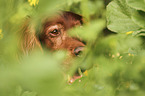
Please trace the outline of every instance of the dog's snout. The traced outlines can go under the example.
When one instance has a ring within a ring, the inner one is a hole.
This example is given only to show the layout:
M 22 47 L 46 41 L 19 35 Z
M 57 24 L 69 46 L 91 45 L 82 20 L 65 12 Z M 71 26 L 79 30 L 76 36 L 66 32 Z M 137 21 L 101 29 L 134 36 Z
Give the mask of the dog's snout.
M 75 56 L 79 56 L 82 52 L 84 49 L 84 47 L 82 46 L 75 48 L 73 53 L 74 53 Z

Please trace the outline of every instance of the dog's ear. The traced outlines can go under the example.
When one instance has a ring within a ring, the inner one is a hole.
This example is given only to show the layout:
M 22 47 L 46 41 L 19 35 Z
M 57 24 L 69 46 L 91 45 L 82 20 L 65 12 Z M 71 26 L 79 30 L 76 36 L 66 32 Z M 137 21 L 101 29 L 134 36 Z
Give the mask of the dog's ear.
M 36 36 L 36 31 L 34 27 L 36 25 L 34 25 L 30 23 L 31 19 L 31 18 L 28 17 L 28 19 L 27 17 L 23 24 L 21 30 L 20 35 L 21 33 L 20 44 L 21 48 L 24 54 L 27 54 L 35 48 L 37 48 L 42 49 L 39 41 L 37 37 Z
M 74 24 L 72 23 L 73 21 L 75 25 L 75 22 L 77 26 L 77 23 L 80 23 L 82 26 L 83 22 L 83 17 L 80 15 L 73 13 L 74 12 L 63 11 L 63 15 L 64 17 L 67 21 L 67 23 L 68 21 L 70 25 L 70 23 Z

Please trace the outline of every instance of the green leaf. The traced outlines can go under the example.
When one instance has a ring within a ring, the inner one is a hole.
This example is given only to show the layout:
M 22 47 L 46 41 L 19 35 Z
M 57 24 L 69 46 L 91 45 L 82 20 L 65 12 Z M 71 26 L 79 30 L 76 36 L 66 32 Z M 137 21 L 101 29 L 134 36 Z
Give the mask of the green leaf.
M 115 32 L 120 33 L 124 33 L 130 31 L 136 31 L 141 28 L 136 24 L 135 24 L 131 18 L 131 15 L 134 10 L 128 6 L 127 5 L 125 1 L 126 0 L 114 0 L 116 1 L 112 1 L 107 7 L 107 25 L 108 29 L 109 29 Z
M 126 0 L 127 4 L 131 7 L 135 9 L 145 11 L 145 0 Z
M 145 36 L 145 29 L 143 29 L 133 32 L 133 34 L 131 35 L 136 36 Z
M 132 16 L 132 20 L 142 28 L 144 28 L 145 30 L 145 12 L 141 11 L 134 11 Z

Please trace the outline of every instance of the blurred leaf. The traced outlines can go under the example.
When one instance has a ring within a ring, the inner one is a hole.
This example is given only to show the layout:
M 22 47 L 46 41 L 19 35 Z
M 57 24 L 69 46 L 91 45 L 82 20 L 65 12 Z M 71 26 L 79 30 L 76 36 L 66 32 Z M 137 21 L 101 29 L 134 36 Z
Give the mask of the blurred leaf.
M 140 46 L 141 42 L 139 38 L 136 38 L 131 36 L 127 36 L 124 34 L 125 35 L 121 35 L 109 36 L 109 37 L 102 40 L 96 44 L 94 52 L 96 52 L 96 55 L 102 55 L 100 54 L 104 55 L 115 54 L 118 52 L 123 53 L 127 53 L 130 47 L 131 48 L 137 48 L 137 46 Z M 124 43 L 125 41 L 125 45 Z
M 101 31 L 102 31 L 105 26 L 105 21 L 103 20 L 95 20 L 97 21 L 93 21 L 89 23 L 86 25 L 80 27 L 74 28 L 76 29 L 70 30 L 69 34 L 70 32 L 70 35 L 77 36 L 83 39 L 84 40 L 91 41 L 96 39 Z
M 54 1 L 50 0 L 40 0 L 39 3 L 37 10 L 37 15 L 40 16 L 46 16 L 46 15 L 50 16 L 50 15 L 55 13 L 57 11 L 61 9 L 64 3 L 65 4 L 66 3 L 65 0 L 52 0 Z M 38 17 L 37 16 L 37 18 L 38 18 Z
M 16 96 L 21 96 L 22 90 L 21 86 L 17 86 L 16 91 Z
M 38 95 L 34 92 L 31 92 L 27 91 L 25 92 L 20 96 L 36 96 Z
M 81 9 L 83 17 L 85 17 L 88 21 L 90 19 L 89 16 L 90 15 L 88 3 L 89 3 L 89 0 L 82 0 L 81 3 Z
M 24 4 L 19 4 L 18 7 L 19 8 L 15 11 L 17 11 L 12 17 L 11 15 L 10 21 L 13 23 L 18 23 L 23 21 L 20 20 L 22 20 L 28 16 L 31 15 L 33 10 L 32 11 L 32 7 L 31 7 L 26 3 L 22 3 Z M 17 21 L 18 22 L 16 22 L 16 21 Z
M 3 38 L 2 29 L 0 29 L 0 40 Z

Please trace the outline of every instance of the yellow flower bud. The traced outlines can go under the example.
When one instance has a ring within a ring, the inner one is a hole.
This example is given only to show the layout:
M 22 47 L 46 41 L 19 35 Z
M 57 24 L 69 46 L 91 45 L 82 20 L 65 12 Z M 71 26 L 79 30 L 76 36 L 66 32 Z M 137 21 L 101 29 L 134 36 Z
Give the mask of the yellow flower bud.
M 126 32 L 126 35 L 132 34 L 134 32 L 132 31 L 128 31 L 130 32 Z

